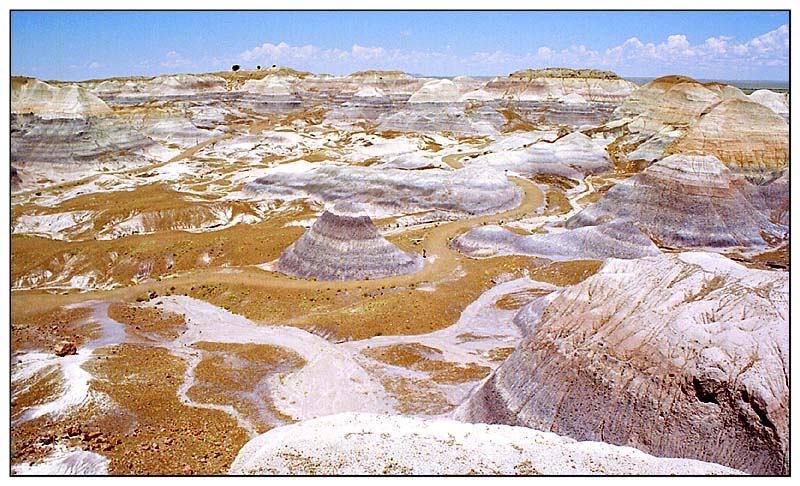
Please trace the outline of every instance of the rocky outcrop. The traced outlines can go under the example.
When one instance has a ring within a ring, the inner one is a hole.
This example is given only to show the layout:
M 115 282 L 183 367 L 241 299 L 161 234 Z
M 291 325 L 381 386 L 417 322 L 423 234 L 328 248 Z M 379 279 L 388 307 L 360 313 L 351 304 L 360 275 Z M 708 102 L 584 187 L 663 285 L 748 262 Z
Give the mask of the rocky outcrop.
M 162 159 L 169 156 L 170 152 L 123 121 L 115 117 L 42 118 L 31 115 L 12 115 L 11 124 L 11 161 L 19 168 L 34 166 L 45 167 L 52 169 L 75 169 L 81 167 L 97 167 L 124 163 L 140 165 L 150 162 L 146 158 Z
M 18 190 L 22 183 L 22 179 L 19 174 L 18 169 L 13 166 L 10 166 L 10 188 L 13 192 L 13 190 Z
M 512 255 L 525 255 L 541 257 L 556 261 L 587 259 L 603 260 L 607 258 L 636 258 L 659 255 L 660 251 L 646 236 L 629 222 L 616 222 L 548 234 L 520 235 L 498 226 L 483 226 L 475 229 L 456 238 L 450 243 L 450 247 L 467 255 L 477 257 Z
M 299 162 L 280 166 L 245 186 L 244 194 L 256 197 L 274 199 L 312 198 L 329 205 L 342 200 L 367 204 L 370 217 L 381 217 L 401 215 L 433 210 L 448 211 L 454 216 L 496 213 L 516 207 L 522 201 L 522 190 L 501 173 L 491 169 L 480 167 L 468 167 L 457 170 L 428 169 L 411 171 L 400 169 L 378 169 L 371 167 L 343 166 Z
M 737 88 L 719 83 L 701 83 L 691 78 L 672 75 L 653 80 L 636 91 L 615 111 L 611 121 L 591 132 L 609 134 L 615 141 L 610 149 L 620 160 L 653 162 L 671 154 L 714 155 L 733 170 L 757 178 L 771 178 L 766 172 L 778 170 L 786 167 L 788 139 L 788 126 L 785 119 L 753 103 Z
M 245 81 L 240 89 L 240 91 L 267 97 L 285 99 L 293 99 L 294 96 L 290 87 L 287 83 L 280 79 L 273 76 L 267 76 L 261 79 Z
M 753 194 L 754 188 L 744 179 L 735 175 L 713 156 L 696 156 L 672 155 L 654 164 L 640 173 L 618 183 L 606 192 L 601 199 L 568 220 L 565 226 L 572 228 L 599 224 L 610 221 L 628 221 L 635 224 L 662 246 L 677 248 L 715 248 L 766 247 L 772 238 L 786 238 L 789 228 L 771 222 L 768 214 L 761 210 Z
M 333 107 L 326 115 L 326 121 L 346 125 L 360 122 L 364 120 L 374 122 L 383 115 L 395 112 L 394 104 L 390 97 L 380 88 L 373 86 L 364 86 L 359 89 L 346 101 Z
M 34 114 L 45 117 L 54 118 L 70 118 L 109 114 L 113 111 L 105 102 L 93 94 L 76 85 L 68 85 L 64 87 L 56 87 L 34 78 L 12 78 L 11 103 L 11 112 L 17 114 Z
M 733 171 L 757 178 L 788 167 L 789 126 L 783 118 L 768 108 L 760 104 L 740 99 L 727 99 L 716 105 L 689 127 L 684 136 L 674 141 L 665 154 L 714 155 Z
M 468 114 L 462 104 L 420 102 L 418 103 L 408 103 L 405 109 L 380 117 L 378 129 L 384 131 L 421 132 L 440 132 L 444 131 L 468 136 L 481 135 L 494 135 L 498 133 L 497 127 L 501 125 L 503 119 L 493 108 L 484 112 L 479 111 Z
M 228 83 L 224 78 L 211 74 L 176 74 L 174 75 L 164 75 L 149 79 L 138 80 L 132 83 L 123 81 L 112 82 L 108 84 L 101 83 L 92 90 L 104 97 L 114 98 L 119 97 L 147 98 L 188 97 L 214 93 L 224 93 L 227 89 Z
M 349 413 L 324 417 L 274 429 L 251 440 L 241 449 L 229 471 L 233 475 L 257 474 L 344 475 L 586 475 L 596 474 L 617 475 L 639 474 L 644 475 L 693 474 L 732 475 L 740 472 L 718 465 L 683 459 L 669 459 L 650 456 L 634 449 L 611 446 L 597 442 L 577 442 L 571 439 L 522 427 L 469 424 L 448 420 L 434 420 L 397 416 Z
M 657 456 L 690 458 L 714 462 L 755 474 L 788 474 L 789 434 L 789 368 L 788 273 L 748 269 L 716 254 L 698 253 L 673 254 L 635 260 L 608 260 L 597 274 L 572 287 L 533 302 L 519 311 L 514 322 L 531 331 L 514 352 L 455 413 L 457 418 L 473 422 L 522 425 L 582 440 L 592 440 L 635 447 Z
M 614 111 L 615 118 L 632 117 L 638 117 L 630 125 L 631 131 L 638 133 L 653 134 L 667 126 L 687 126 L 699 118 L 706 108 L 722 100 L 718 92 L 689 77 L 672 75 L 655 79 L 633 92 L 627 100 Z
M 422 268 L 422 258 L 416 254 L 404 252 L 386 240 L 380 235 L 369 217 L 356 205 L 345 203 L 338 203 L 332 210 L 324 212 L 308 231 L 283 252 L 278 262 L 277 270 L 282 273 L 301 278 L 316 278 L 322 280 L 360 280 L 366 278 L 371 279 L 416 272 Z
M 553 142 L 541 141 L 521 149 L 495 152 L 472 159 L 470 165 L 490 167 L 500 170 L 509 170 L 525 176 L 531 176 L 537 174 L 550 174 L 579 179 L 585 175 L 613 170 L 609 156 L 605 149 L 585 135 L 576 131 Z
M 749 100 L 763 105 L 769 108 L 776 113 L 788 119 L 789 114 L 789 103 L 788 94 L 784 94 L 765 89 L 757 90 L 747 96 Z
M 458 88 L 454 82 L 448 79 L 428 81 L 416 92 L 408 100 L 409 103 L 451 103 L 459 101 L 459 93 Z
M 505 99 L 521 101 L 556 101 L 565 96 L 576 94 L 591 102 L 620 104 L 638 88 L 635 84 L 623 79 L 611 72 L 586 69 L 577 70 L 562 68 L 550 68 L 541 70 L 528 70 L 518 71 L 505 78 L 496 78 L 486 84 L 484 90 L 497 92 Z

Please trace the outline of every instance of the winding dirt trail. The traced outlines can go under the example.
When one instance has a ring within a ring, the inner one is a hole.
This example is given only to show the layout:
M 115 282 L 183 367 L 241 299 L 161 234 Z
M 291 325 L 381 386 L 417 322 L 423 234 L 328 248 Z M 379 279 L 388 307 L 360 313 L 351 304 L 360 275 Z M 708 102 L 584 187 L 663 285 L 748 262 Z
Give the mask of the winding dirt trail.
M 419 272 L 377 279 L 350 281 L 317 281 L 296 279 L 274 272 L 266 271 L 254 266 L 196 270 L 191 273 L 144 284 L 108 290 L 100 290 L 84 293 L 64 295 L 25 292 L 15 295 L 12 301 L 12 313 L 14 307 L 62 305 L 91 300 L 133 300 L 145 290 L 161 291 L 171 286 L 182 284 L 193 284 L 211 281 L 226 284 L 248 284 L 267 289 L 291 289 L 318 290 L 331 288 L 344 290 L 358 288 L 366 290 L 374 290 L 382 287 L 418 285 L 449 278 L 463 257 L 448 247 L 449 239 L 480 225 L 514 220 L 537 210 L 544 202 L 544 193 L 533 183 L 522 178 L 508 177 L 523 190 L 523 199 L 518 207 L 504 212 L 448 222 L 440 223 L 429 230 L 418 248 L 426 250 L 425 264 Z

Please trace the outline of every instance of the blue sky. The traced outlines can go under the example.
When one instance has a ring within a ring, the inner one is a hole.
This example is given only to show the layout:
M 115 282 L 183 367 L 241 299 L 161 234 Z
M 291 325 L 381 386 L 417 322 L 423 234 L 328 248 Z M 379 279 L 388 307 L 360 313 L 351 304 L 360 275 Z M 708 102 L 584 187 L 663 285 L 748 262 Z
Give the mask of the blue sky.
M 74 80 L 123 76 L 228 70 L 233 63 L 247 67 L 281 65 L 318 73 L 343 74 L 366 69 L 396 69 L 424 75 L 504 75 L 519 69 L 555 66 L 612 70 L 624 76 L 652 77 L 678 73 L 698 78 L 787 80 L 789 75 L 789 15 L 787 11 L 739 12 L 710 11 L 654 12 L 623 11 L 619 12 L 296 12 L 33 12 L 11 11 L 11 73 L 49 79 Z

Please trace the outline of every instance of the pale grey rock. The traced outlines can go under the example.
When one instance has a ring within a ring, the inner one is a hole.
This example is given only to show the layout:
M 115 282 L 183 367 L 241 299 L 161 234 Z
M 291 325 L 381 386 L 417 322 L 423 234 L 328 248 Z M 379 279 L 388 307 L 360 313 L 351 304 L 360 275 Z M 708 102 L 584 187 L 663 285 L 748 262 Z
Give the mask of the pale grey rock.
M 368 215 L 374 218 L 439 210 L 448 211 L 457 216 L 498 213 L 518 206 L 522 199 L 522 190 L 501 173 L 488 168 L 472 167 L 456 170 L 431 169 L 412 171 L 397 169 L 377 169 L 370 167 L 344 166 L 306 163 L 295 167 L 280 166 L 267 175 L 247 184 L 244 189 L 245 195 L 274 199 L 313 198 L 328 205 L 342 200 L 368 204 Z
M 654 457 L 632 448 L 614 446 L 598 442 L 577 442 L 571 439 L 522 427 L 498 425 L 468 424 L 446 419 L 426 419 L 387 415 L 347 413 L 323 417 L 274 429 L 251 440 L 240 451 L 229 470 L 230 475 L 464 475 L 468 474 L 491 475 L 654 475 L 683 474 L 735 475 L 741 472 L 726 467 L 692 460 Z
M 576 179 L 581 179 L 586 175 L 608 171 L 613 169 L 609 156 L 603 147 L 585 135 L 576 131 L 553 142 L 541 141 L 520 149 L 490 153 L 470 160 L 468 165 L 473 166 L 491 167 L 498 170 L 506 170 L 527 176 L 538 174 L 551 174 Z
M 386 240 L 380 235 L 369 217 L 364 214 L 363 208 L 347 203 L 338 203 L 332 210 L 324 212 L 309 230 L 283 252 L 276 267 L 278 272 L 301 278 L 314 278 L 322 280 L 361 280 L 365 278 L 372 279 L 417 272 L 422 268 L 422 259 L 418 254 L 404 252 Z
M 88 91 L 76 85 L 69 85 L 62 87 L 53 86 L 34 78 L 12 78 L 11 88 L 11 113 L 20 114 L 34 114 L 45 117 L 58 118 L 70 118 L 112 114 L 112 110 L 104 101 Z
M 785 117 L 789 117 L 789 103 L 788 94 L 783 94 L 765 89 L 761 89 L 755 91 L 747 96 L 749 100 L 763 105 L 769 108 L 776 113 Z
M 714 462 L 755 474 L 787 474 L 789 470 L 789 277 L 788 273 L 749 269 L 714 253 L 692 252 L 631 260 L 609 259 L 597 273 L 580 283 L 550 295 L 545 309 L 522 308 L 514 319 L 518 326 L 531 330 L 511 356 L 495 371 L 455 413 L 456 418 L 472 422 L 522 425 L 582 440 L 596 440 L 635 447 L 653 455 L 690 458 Z
M 753 196 L 757 191 L 749 182 L 734 174 L 713 156 L 695 156 L 673 155 L 653 164 L 642 172 L 618 183 L 606 192 L 599 200 L 565 222 L 567 229 L 595 225 L 611 221 L 627 221 L 637 225 L 661 246 L 677 248 L 709 248 L 718 249 L 767 247 L 771 238 L 782 239 L 788 237 L 788 227 L 770 221 L 769 214 L 765 214 L 763 201 Z
M 452 81 L 448 79 L 428 81 L 416 92 L 409 98 L 408 103 L 450 103 L 459 101 L 459 93 L 458 86 Z
M 439 132 L 445 131 L 458 133 L 466 135 L 492 135 L 498 132 L 497 127 L 502 121 L 502 117 L 495 112 L 484 118 L 481 113 L 470 115 L 465 112 L 463 103 L 420 103 L 413 104 L 409 103 L 405 109 L 382 116 L 377 121 L 379 130 L 386 131 Z
M 498 226 L 492 225 L 479 227 L 452 240 L 450 247 L 470 256 L 479 257 L 511 255 L 522 255 L 535 256 L 557 261 L 588 259 L 624 258 L 628 259 L 659 255 L 661 251 L 647 237 L 632 224 L 625 222 L 617 222 L 554 233 L 544 234 L 520 235 Z

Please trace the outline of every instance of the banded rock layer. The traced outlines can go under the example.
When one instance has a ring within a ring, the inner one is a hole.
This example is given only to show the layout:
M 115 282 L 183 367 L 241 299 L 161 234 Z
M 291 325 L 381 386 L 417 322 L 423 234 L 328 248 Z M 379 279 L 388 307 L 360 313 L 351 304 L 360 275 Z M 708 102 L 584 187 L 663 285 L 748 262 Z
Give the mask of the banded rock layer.
M 556 101 L 571 94 L 576 94 L 591 102 L 608 103 L 621 103 L 637 88 L 635 84 L 623 79 L 611 72 L 585 69 L 576 70 L 563 68 L 550 68 L 539 70 L 524 70 L 515 72 L 505 78 L 495 78 L 484 86 L 486 90 L 499 93 L 501 98 L 523 101 Z
M 580 132 L 574 132 L 553 142 L 542 140 L 520 149 L 504 151 L 499 151 L 469 160 L 469 166 L 483 166 L 501 170 L 509 170 L 527 176 L 538 174 L 551 174 L 576 179 L 582 179 L 585 175 L 608 171 L 613 169 L 610 159 L 604 148 Z
M 769 240 L 786 238 L 789 228 L 771 221 L 768 213 L 756 206 L 765 204 L 763 200 L 755 196 L 755 187 L 734 174 L 713 156 L 694 156 L 672 155 L 654 164 L 638 174 L 618 183 L 604 194 L 602 198 L 568 220 L 565 227 L 572 228 L 595 225 L 610 221 L 629 221 L 641 228 L 660 245 L 679 248 L 715 248 L 766 247 Z
M 522 425 L 582 440 L 594 440 L 635 447 L 655 456 L 690 458 L 722 464 L 756 474 L 788 474 L 789 425 L 788 421 L 789 383 L 788 273 L 748 269 L 716 254 L 694 252 L 631 260 L 608 260 L 595 275 L 574 286 L 530 303 L 515 316 L 515 324 L 531 330 L 515 351 L 456 412 L 456 418 L 474 422 Z
M 171 152 L 133 128 L 124 121 L 115 117 L 42 118 L 34 115 L 11 115 L 11 161 L 19 168 L 39 165 L 51 169 L 75 170 L 86 166 L 97 167 L 109 163 L 123 162 L 138 165 L 149 162 L 144 157 L 159 159 L 166 158 Z
M 380 235 L 369 217 L 355 215 L 356 211 L 349 205 L 345 206 L 340 203 L 331 211 L 325 211 L 309 230 L 283 252 L 278 262 L 277 270 L 282 273 L 301 278 L 317 278 L 321 280 L 360 280 L 365 278 L 379 278 L 416 272 L 422 268 L 422 259 L 419 255 L 404 252 L 386 240 Z
M 523 236 L 494 225 L 479 227 L 454 239 L 450 244 L 452 248 L 471 256 L 527 255 L 541 257 L 556 261 L 583 259 L 630 258 L 659 255 L 660 251 L 647 237 L 632 224 L 627 222 L 616 222 L 543 235 L 539 234 Z
M 594 442 L 577 442 L 571 439 L 522 427 L 469 424 L 448 420 L 428 420 L 417 418 L 369 414 L 345 413 L 311 420 L 274 429 L 253 439 L 242 447 L 228 473 L 236 475 L 248 474 L 395 475 L 522 475 L 657 474 L 708 474 L 731 475 L 740 472 L 718 465 L 683 459 L 656 458 L 633 449 Z
M 272 173 L 247 184 L 244 190 L 246 194 L 261 197 L 280 199 L 311 197 L 325 203 L 334 203 L 340 201 L 350 201 L 368 204 L 369 216 L 382 217 L 408 214 L 426 211 L 449 211 L 458 215 L 491 214 L 511 209 L 519 205 L 522 199 L 522 190 L 501 173 L 487 168 L 472 167 L 456 170 L 429 169 L 414 171 L 399 169 L 377 169 L 372 167 L 340 166 L 325 164 L 312 164 L 296 162 L 277 167 Z
M 788 168 L 789 126 L 783 118 L 768 108 L 760 104 L 739 99 L 728 99 L 719 103 L 689 127 L 685 135 L 671 145 L 665 154 L 713 155 L 734 171 L 753 177 L 757 177 Z
M 56 87 L 34 78 L 12 78 L 11 107 L 11 113 L 22 114 L 31 113 L 42 116 L 59 118 L 64 117 L 69 118 L 96 115 L 103 115 L 112 113 L 111 108 L 97 96 L 76 85 L 70 85 L 63 87 Z

